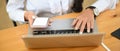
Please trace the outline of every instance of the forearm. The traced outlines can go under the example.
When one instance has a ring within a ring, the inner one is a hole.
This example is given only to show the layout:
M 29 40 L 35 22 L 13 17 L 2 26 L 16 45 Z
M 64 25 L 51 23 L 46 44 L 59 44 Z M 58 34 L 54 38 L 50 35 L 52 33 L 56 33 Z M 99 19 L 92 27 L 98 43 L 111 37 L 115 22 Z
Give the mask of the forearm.
M 116 8 L 116 4 L 120 1 L 118 0 L 99 0 L 97 1 L 93 4 L 91 6 L 97 7 L 93 10 L 95 15 L 98 15 L 102 12 L 107 9 L 112 9 Z
M 24 7 L 24 0 L 9 0 L 8 4 L 7 2 L 7 7 L 6 8 L 10 18 L 15 21 L 25 22 L 24 17 L 24 12 L 25 14 Z

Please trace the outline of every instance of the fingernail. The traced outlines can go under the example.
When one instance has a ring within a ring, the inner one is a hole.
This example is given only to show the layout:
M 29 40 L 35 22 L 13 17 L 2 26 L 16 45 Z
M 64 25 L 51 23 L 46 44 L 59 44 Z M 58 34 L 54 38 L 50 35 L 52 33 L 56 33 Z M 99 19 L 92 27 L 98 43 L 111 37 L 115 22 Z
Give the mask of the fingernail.
M 31 17 L 34 19 L 37 17 L 33 16 Z
M 88 33 L 90 33 L 90 30 L 87 30 Z
M 83 32 L 79 32 L 79 34 L 83 34 Z

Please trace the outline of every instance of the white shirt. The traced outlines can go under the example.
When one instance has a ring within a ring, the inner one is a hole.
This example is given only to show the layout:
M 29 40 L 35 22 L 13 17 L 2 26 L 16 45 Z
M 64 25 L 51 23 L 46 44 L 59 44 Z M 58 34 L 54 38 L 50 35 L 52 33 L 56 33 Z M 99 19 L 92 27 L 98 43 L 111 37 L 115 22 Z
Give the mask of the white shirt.
M 24 19 L 25 7 L 26 6 L 26 10 L 28 11 L 32 11 L 38 16 L 42 16 L 53 17 L 54 16 L 66 14 L 71 12 L 72 11 L 71 8 L 73 5 L 74 0 L 26 0 L 26 5 L 25 5 L 24 4 L 25 0 L 9 0 L 8 4 L 7 5 L 7 11 L 11 19 L 16 21 L 25 22 Z M 99 13 L 100 13 L 106 9 L 114 9 L 115 8 L 117 3 L 118 3 L 118 0 L 98 0 L 93 4 L 91 5 L 96 7 L 96 9 L 94 9 L 94 13 L 97 15 L 99 15 Z

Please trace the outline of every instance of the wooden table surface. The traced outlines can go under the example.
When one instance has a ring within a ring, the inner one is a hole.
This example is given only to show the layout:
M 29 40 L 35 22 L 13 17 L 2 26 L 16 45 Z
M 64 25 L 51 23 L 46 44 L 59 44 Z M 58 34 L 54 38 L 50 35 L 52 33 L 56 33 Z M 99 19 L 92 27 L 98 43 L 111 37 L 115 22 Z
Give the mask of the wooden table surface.
M 0 30 L 0 51 L 105 51 L 105 50 L 102 46 L 94 47 L 82 47 L 66 48 L 57 48 L 41 49 L 28 49 L 25 45 L 22 39 L 21 38 L 22 36 L 27 34 L 28 30 L 28 25 L 26 24 L 19 26 L 6 29 L 2 30 Z M 106 45 L 113 51 L 120 51 L 120 40 L 115 38 L 116 37 L 111 36 L 111 32 L 112 32 L 117 29 L 120 28 L 120 2 L 117 6 L 117 8 L 113 10 L 106 10 L 106 11 L 102 13 L 96 18 L 99 31 L 100 32 L 104 32 L 107 34 L 104 36 L 104 40 L 103 40 Z M 57 16 L 57 19 L 73 18 L 79 15 L 81 13 L 69 13 L 71 14 L 67 14 L 62 16 Z M 54 17 L 55 18 L 56 20 L 56 17 Z

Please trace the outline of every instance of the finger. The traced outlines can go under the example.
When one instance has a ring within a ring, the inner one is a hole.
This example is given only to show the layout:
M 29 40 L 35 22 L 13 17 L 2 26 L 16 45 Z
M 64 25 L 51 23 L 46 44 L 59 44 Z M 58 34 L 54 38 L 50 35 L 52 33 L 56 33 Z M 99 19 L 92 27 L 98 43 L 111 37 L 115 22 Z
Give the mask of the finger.
M 50 17 L 48 24 L 48 26 L 51 26 L 51 24 L 53 21 L 52 17 L 51 19 Z
M 94 27 L 94 21 L 90 21 L 90 28 L 93 29 Z
M 77 18 L 75 19 L 74 20 L 72 24 L 73 27 L 77 22 L 79 20 Z
M 75 31 L 76 29 L 77 31 L 80 26 L 82 21 L 80 20 L 79 20 L 76 25 L 75 27 Z
M 90 25 L 91 27 L 90 22 L 87 22 L 87 31 L 89 34 L 90 31 L 90 27 L 91 29 Z
M 48 26 L 51 26 L 51 23 L 53 22 L 48 22 Z
M 27 16 L 29 17 L 28 20 L 30 27 L 32 27 L 33 21 L 34 21 L 31 15 Z
M 32 19 L 35 19 L 36 17 L 37 16 L 32 16 Z
M 29 18 L 29 23 L 32 28 L 33 20 L 32 18 L 31 18 Z
M 80 29 L 80 34 L 82 34 L 84 30 L 86 24 L 86 20 L 84 21 L 83 21 L 81 26 Z
M 53 21 L 53 19 L 51 17 L 49 20 L 49 23 L 52 23 Z

